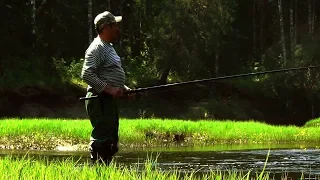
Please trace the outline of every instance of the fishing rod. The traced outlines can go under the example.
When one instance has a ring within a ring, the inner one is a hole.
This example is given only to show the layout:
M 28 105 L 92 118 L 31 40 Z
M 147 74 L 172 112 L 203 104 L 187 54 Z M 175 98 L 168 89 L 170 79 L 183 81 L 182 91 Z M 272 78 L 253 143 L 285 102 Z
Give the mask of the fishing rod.
M 261 72 L 251 73 L 242 74 L 225 76 L 212 78 L 197 80 L 182 82 L 175 83 L 162 85 L 155 86 L 149 87 L 141 88 L 130 90 L 124 91 L 124 94 L 129 94 L 143 92 L 152 90 L 157 89 L 166 88 L 174 86 L 178 86 L 183 85 L 201 83 L 210 81 L 214 81 L 221 80 L 230 79 L 242 77 L 254 76 L 259 75 L 276 73 L 283 72 L 298 70 L 307 70 L 320 67 L 320 65 L 316 65 L 318 66 L 314 66 L 300 67 L 292 68 L 273 70 L 265 71 Z M 100 97 L 97 95 L 94 96 L 88 97 L 81 97 L 80 100 L 86 100 Z

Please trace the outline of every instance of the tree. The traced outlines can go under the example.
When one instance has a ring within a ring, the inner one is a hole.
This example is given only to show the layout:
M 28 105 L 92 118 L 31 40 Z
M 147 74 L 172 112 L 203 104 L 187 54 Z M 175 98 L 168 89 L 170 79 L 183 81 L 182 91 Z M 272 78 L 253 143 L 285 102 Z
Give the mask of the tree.
M 284 66 L 286 65 L 287 61 L 287 57 L 285 37 L 284 22 L 283 15 L 282 4 L 282 0 L 278 0 L 278 4 L 279 16 L 280 29 L 280 33 L 282 49 L 282 54 L 284 62 Z
M 259 49 L 260 53 L 260 61 L 264 61 L 264 44 L 265 42 L 264 40 L 265 36 L 264 38 L 265 26 L 265 7 L 267 3 L 267 1 L 265 0 L 259 0 L 260 18 L 260 51 Z
M 93 36 L 92 30 L 93 28 L 92 24 L 93 24 L 92 9 L 92 0 L 88 0 L 88 38 L 89 36 L 88 43 L 90 44 L 92 42 Z
M 256 19 L 256 0 L 253 0 L 253 9 L 252 7 L 253 13 L 253 36 L 252 34 L 253 38 L 253 53 L 255 58 L 257 55 L 257 49 L 256 45 L 257 47 L 256 42 L 257 37 L 256 33 L 257 35 L 257 31 L 256 24 L 257 24 Z
M 153 51 L 157 56 L 154 60 L 155 63 L 162 75 L 160 76 L 163 82 L 170 73 L 178 76 L 183 80 L 212 76 L 218 74 L 218 67 L 224 65 L 219 63 L 220 50 L 223 46 L 223 37 L 229 32 L 232 19 L 232 6 L 234 5 L 234 1 L 204 1 L 178 0 L 174 3 L 166 1 L 162 4 L 163 10 L 152 20 L 150 24 L 153 28 L 151 34 L 152 37 Z
M 290 45 L 290 54 L 292 62 L 294 59 L 294 55 L 296 43 L 296 25 L 294 25 L 298 23 L 296 21 L 297 19 L 298 18 L 293 16 L 297 16 L 297 13 L 293 13 L 297 11 L 297 9 L 294 10 L 295 5 L 294 4 L 298 2 L 292 0 L 290 4 L 290 11 L 289 9 L 290 13 L 290 42 L 291 42 Z
M 35 34 L 36 34 L 36 1 L 35 0 L 31 0 L 31 2 L 30 2 L 32 6 L 32 33 Z

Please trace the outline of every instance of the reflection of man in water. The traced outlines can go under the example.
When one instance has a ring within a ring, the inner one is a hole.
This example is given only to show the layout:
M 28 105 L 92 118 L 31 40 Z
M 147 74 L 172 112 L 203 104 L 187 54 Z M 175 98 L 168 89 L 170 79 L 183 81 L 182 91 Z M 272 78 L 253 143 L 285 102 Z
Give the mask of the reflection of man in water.
M 88 84 L 87 93 L 87 97 L 94 95 L 99 94 L 99 98 L 86 100 L 85 104 L 88 115 L 93 128 L 90 139 L 90 152 L 92 161 L 95 162 L 98 160 L 107 164 L 111 162 L 113 156 L 118 150 L 118 129 L 119 125 L 118 108 L 116 98 L 123 96 L 123 90 L 128 90 L 129 88 L 125 86 L 125 74 L 121 65 L 121 61 L 114 48 L 112 42 L 117 39 L 120 32 L 120 30 L 117 23 L 122 20 L 122 16 L 115 16 L 109 12 L 106 11 L 96 16 L 94 23 L 98 36 L 95 38 L 86 51 L 85 58 L 81 75 L 82 79 Z

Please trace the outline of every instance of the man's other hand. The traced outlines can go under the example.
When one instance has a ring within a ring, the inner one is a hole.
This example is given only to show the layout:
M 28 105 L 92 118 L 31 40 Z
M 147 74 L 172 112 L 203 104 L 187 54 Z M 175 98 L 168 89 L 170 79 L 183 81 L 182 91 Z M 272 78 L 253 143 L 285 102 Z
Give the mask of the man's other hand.
M 132 89 L 125 85 L 124 84 L 125 90 L 126 93 L 125 93 L 128 100 L 133 100 L 135 97 L 135 93 L 130 92 Z
M 116 98 L 119 97 L 123 96 L 123 89 L 118 87 L 115 87 L 107 85 L 106 87 L 105 85 L 104 92 L 105 92 L 111 95 Z

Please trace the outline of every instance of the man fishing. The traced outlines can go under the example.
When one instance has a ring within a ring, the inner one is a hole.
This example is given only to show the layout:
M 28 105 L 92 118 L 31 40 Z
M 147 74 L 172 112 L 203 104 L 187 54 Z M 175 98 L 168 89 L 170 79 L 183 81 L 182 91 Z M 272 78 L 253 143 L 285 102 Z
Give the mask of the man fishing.
M 119 25 L 118 23 L 122 21 L 122 16 L 115 16 L 109 12 L 106 11 L 97 15 L 94 20 L 95 29 L 98 35 L 89 46 L 85 53 L 85 58 L 81 74 L 81 78 L 88 84 L 86 97 L 89 97 L 99 95 L 99 98 L 86 100 L 85 103 L 85 107 L 93 129 L 90 138 L 90 153 L 93 163 L 99 162 L 109 165 L 114 154 L 118 152 L 118 135 L 119 121 L 117 101 L 118 98 L 124 96 L 124 91 L 130 90 L 125 84 L 125 73 L 121 65 L 121 61 L 113 46 L 113 42 L 117 39 L 120 33 Z

